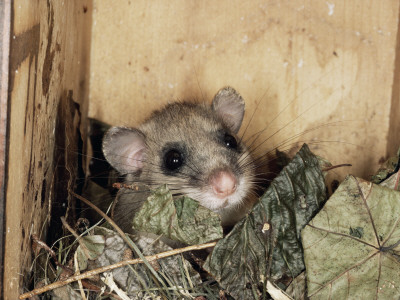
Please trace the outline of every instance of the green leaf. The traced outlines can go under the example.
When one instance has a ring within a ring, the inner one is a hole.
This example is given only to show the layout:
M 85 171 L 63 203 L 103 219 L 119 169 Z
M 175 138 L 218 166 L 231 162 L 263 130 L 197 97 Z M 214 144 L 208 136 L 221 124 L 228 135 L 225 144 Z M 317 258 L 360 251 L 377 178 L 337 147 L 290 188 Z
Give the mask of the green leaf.
M 395 173 L 399 171 L 400 159 L 400 147 L 397 153 L 397 156 L 393 157 L 391 157 L 381 165 L 381 166 L 377 172 L 377 174 L 373 175 L 371 179 L 372 182 L 377 184 L 381 183 L 385 180 L 386 180 L 390 177 Z
M 212 253 L 208 258 L 204 266 L 231 295 L 237 299 L 258 299 L 260 284 L 265 286 L 266 278 L 276 281 L 284 277 L 294 278 L 304 269 L 304 265 L 300 237 L 300 232 L 326 200 L 326 189 L 323 176 L 320 167 L 320 160 L 311 153 L 307 145 L 304 145 L 292 160 L 273 181 L 258 203 L 254 207 L 250 214 L 237 224 L 235 226 L 228 236 L 218 242 Z
M 384 164 L 382 164 L 376 175 L 372 176 L 372 182 L 395 190 L 400 191 L 400 147 L 398 151 L 396 157 L 392 157 L 387 160 Z
M 175 255 L 153 261 L 151 264 L 152 271 L 144 264 L 136 264 L 115 269 L 111 271 L 114 279 L 118 286 L 126 292 L 131 299 L 187 299 L 183 296 L 187 291 L 188 285 L 197 287 L 201 285 L 201 280 L 199 275 L 191 266 L 189 262 L 184 259 L 182 255 Z M 105 247 L 104 252 L 91 264 L 91 268 L 108 266 L 119 262 L 133 255 L 132 251 L 119 234 L 112 230 L 99 226 L 94 229 L 94 234 L 103 235 L 105 239 Z M 156 237 L 141 234 L 137 235 L 128 235 L 144 256 L 152 255 L 172 250 L 173 249 Z M 163 280 L 163 284 L 157 281 L 157 277 Z
M 203 243 L 222 238 L 223 235 L 220 218 L 217 214 L 199 205 L 198 202 L 187 197 L 182 197 L 177 199 L 173 199 L 172 195 L 165 184 L 156 190 L 152 194 L 143 205 L 139 212 L 135 216 L 133 222 L 133 226 L 135 230 L 153 233 L 159 235 L 163 235 L 171 239 L 190 245 Z
M 308 296 L 313 299 L 399 299 L 400 293 L 400 193 L 396 191 L 353 177 L 349 176 L 339 187 L 323 208 L 307 226 L 302 230 L 302 237 L 307 274 Z
M 89 235 L 83 237 L 79 239 L 79 245 L 77 249 L 77 257 L 80 270 L 85 270 L 87 267 L 87 260 L 94 260 L 103 253 L 105 245 L 105 240 L 104 236 L 100 235 Z
M 358 227 L 354 228 L 350 227 L 350 231 L 349 234 L 354 237 L 358 238 L 362 238 L 364 231 L 365 230 L 361 227 Z
M 382 182 L 379 184 L 382 186 L 399 191 L 400 191 L 400 170 L 398 171 L 390 176 L 390 177 L 386 179 Z
M 309 298 L 307 298 L 306 277 L 306 272 L 302 272 L 295 278 L 293 280 L 290 284 L 285 291 L 286 293 L 294 299 L 299 300 L 304 300 Z

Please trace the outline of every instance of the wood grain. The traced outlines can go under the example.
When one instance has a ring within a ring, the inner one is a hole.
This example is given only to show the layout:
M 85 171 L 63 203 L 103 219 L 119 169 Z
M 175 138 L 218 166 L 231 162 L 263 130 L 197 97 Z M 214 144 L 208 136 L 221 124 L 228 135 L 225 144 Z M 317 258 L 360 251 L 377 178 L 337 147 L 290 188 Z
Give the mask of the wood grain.
M 121 0 L 112 2 L 99 0 L 34 0 L 4 1 L 0 4 L 0 9 L 10 4 L 12 19 L 0 27 L 3 41 L 1 55 L 3 68 L 8 31 L 10 46 L 8 70 L 2 70 L 0 112 L 0 175 L 4 174 L 4 157 L 8 158 L 7 176 L 0 178 L 6 185 L 4 271 L 2 297 L 15 300 L 28 284 L 31 259 L 30 234 L 46 235 L 51 219 L 62 213 L 70 214 L 66 188 L 74 188 L 77 163 L 76 150 L 86 152 L 79 148 L 79 127 L 85 141 L 86 115 L 114 125 L 138 126 L 150 111 L 176 99 L 196 99 L 209 102 L 219 88 L 229 84 L 237 89 L 246 101 L 247 109 L 244 124 L 250 124 L 245 137 L 266 128 L 258 142 L 265 140 L 263 152 L 277 147 L 286 151 L 306 140 L 316 153 L 327 158 L 335 164 L 352 163 L 354 168 L 335 172 L 339 177 L 349 173 L 366 178 L 376 170 L 379 161 L 394 153 L 399 145 L 400 91 L 399 72 L 399 22 L 400 0 L 313 1 L 309 0 L 201 1 L 173 0 L 169 1 Z M 4 139 L 9 136 L 7 154 Z
M 143 121 L 150 111 L 172 100 L 192 98 L 209 101 L 219 88 L 229 84 L 237 89 L 246 100 L 247 112 L 244 123 L 251 122 L 246 136 L 267 127 L 260 141 L 265 140 L 264 151 L 278 146 L 283 150 L 307 141 L 314 152 L 329 159 L 334 164 L 351 163 L 354 167 L 336 171 L 339 175 L 350 173 L 366 178 L 376 170 L 378 162 L 394 151 L 387 151 L 391 108 L 396 106 L 398 99 L 392 101 L 393 84 L 395 73 L 396 41 L 399 19 L 399 0 L 347 1 L 343 0 L 317 1 L 306 0 L 284 1 L 210 1 L 134 1 L 122 0 L 117 4 L 104 1 L 95 1 L 92 41 L 90 101 L 89 116 L 112 124 L 136 126 Z M 309 129 L 309 134 L 300 134 Z M 254 111 L 254 119 L 249 120 Z
M 54 226 L 48 231 L 49 224 L 61 214 L 70 214 L 66 188 L 74 189 L 78 161 L 76 153 L 80 142 L 79 127 L 85 128 L 87 111 L 89 38 L 91 22 L 91 1 L 66 1 L 46 0 L 29 1 L 17 0 L 12 2 L 12 17 L 10 25 L 10 44 L 8 96 L 9 110 L 8 126 L 9 130 L 7 170 L 4 272 L 2 295 L 4 299 L 17 299 L 19 294 L 25 292 L 30 287 L 32 258 L 31 235 L 34 233 L 46 240 L 46 235 L 54 235 L 54 229 L 61 233 L 61 229 Z M 81 131 L 84 140 L 85 131 Z M 52 224 L 60 223 L 57 219 Z
M 3 290 L 4 240 L 5 212 L 5 207 L 6 199 L 5 195 L 7 178 L 6 179 L 7 141 L 8 100 L 8 77 L 9 57 L 10 35 L 11 2 L 7 0 L 0 2 L 0 37 L 1 35 L 0 44 L 0 291 Z
M 393 153 L 397 153 L 400 148 L 400 29 L 397 33 L 396 42 L 396 56 L 394 65 L 393 69 L 394 71 L 392 91 L 392 95 L 390 113 L 390 119 L 389 130 L 387 140 L 387 156 L 393 156 Z M 400 19 L 400 8 L 399 10 L 399 21 Z M 399 23 L 400 26 L 400 20 Z

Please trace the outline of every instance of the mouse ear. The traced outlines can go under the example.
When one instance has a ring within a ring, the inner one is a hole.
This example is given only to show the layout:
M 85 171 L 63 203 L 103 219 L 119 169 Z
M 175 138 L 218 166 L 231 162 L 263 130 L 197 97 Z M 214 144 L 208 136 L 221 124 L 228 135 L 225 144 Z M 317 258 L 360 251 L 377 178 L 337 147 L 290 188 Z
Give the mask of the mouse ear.
M 245 103 L 243 99 L 237 91 L 231 87 L 224 87 L 218 91 L 213 100 L 212 105 L 213 110 L 222 118 L 224 122 L 234 133 L 238 132 L 242 123 L 244 114 L 245 107 Z
M 145 158 L 146 143 L 144 134 L 140 131 L 136 129 L 123 127 L 113 127 L 108 130 L 103 139 L 103 152 L 105 157 L 112 167 L 122 174 L 133 173 L 142 169 Z

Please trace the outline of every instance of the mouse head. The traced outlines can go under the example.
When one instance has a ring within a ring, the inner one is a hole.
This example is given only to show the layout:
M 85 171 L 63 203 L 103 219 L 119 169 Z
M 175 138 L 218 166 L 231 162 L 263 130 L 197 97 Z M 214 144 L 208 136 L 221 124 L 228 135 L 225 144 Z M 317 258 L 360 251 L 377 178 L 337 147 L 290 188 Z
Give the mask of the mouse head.
M 200 204 L 214 211 L 221 213 L 224 223 L 224 215 L 226 211 L 241 209 L 253 187 L 254 171 L 253 162 L 247 149 L 237 136 L 244 114 L 244 100 L 233 88 L 227 87 L 222 89 L 215 95 L 211 106 L 203 104 L 186 102 L 169 104 L 161 110 L 153 113 L 139 128 L 113 127 L 107 132 L 103 141 L 103 152 L 108 162 L 119 172 L 127 175 L 127 182 L 137 181 L 152 186 L 156 186 L 167 183 L 172 192 L 176 194 L 184 194 L 200 202 Z

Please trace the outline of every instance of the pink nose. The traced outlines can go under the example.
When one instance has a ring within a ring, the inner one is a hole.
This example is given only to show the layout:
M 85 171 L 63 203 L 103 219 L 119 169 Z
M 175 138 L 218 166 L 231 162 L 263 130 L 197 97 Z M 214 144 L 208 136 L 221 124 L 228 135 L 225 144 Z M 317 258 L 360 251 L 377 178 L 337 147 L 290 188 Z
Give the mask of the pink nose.
M 221 171 L 216 171 L 210 178 L 210 184 L 212 188 L 213 192 L 217 197 L 222 199 L 234 193 L 236 189 L 237 184 L 237 180 L 235 175 L 230 171 L 223 170 Z

